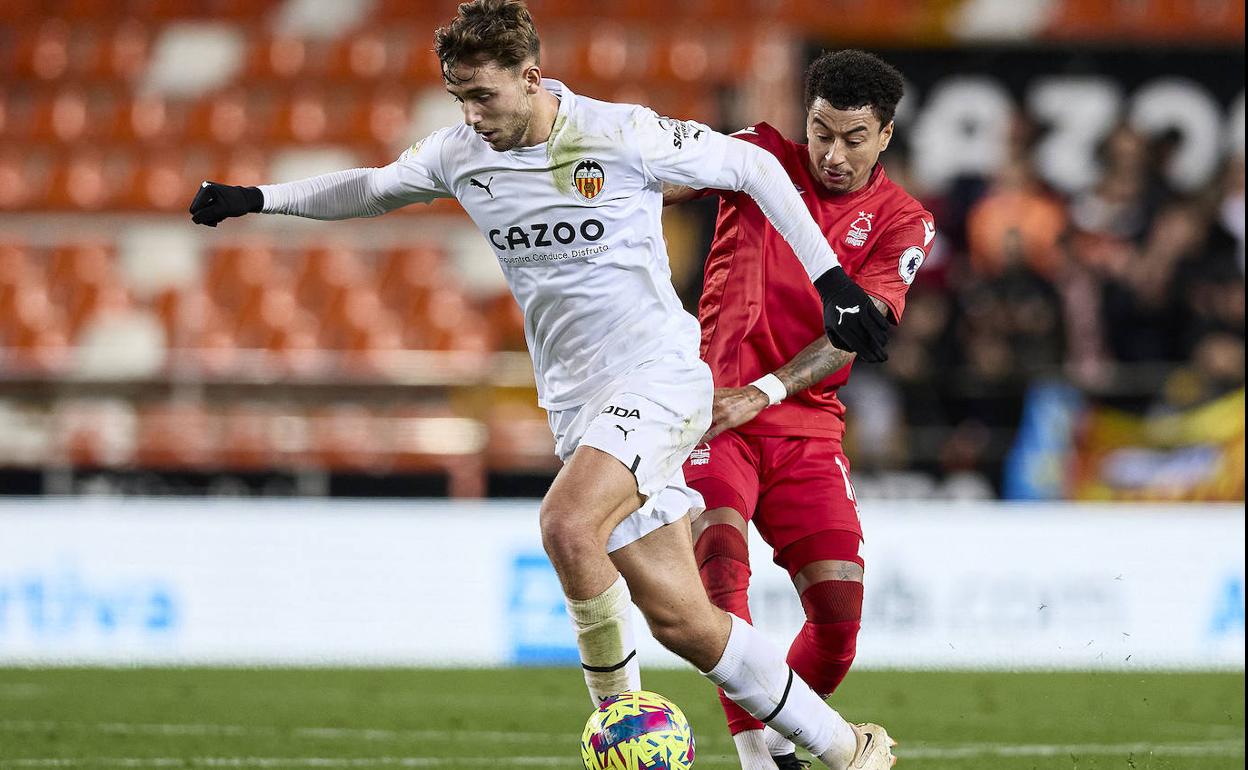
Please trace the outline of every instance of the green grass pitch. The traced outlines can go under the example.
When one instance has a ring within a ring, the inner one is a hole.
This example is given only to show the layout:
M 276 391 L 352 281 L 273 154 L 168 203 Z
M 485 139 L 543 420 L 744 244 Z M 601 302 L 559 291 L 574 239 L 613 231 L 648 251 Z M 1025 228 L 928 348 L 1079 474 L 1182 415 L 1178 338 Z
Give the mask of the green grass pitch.
M 0 768 L 375 768 L 579 768 L 579 734 L 590 709 L 577 669 L 434 670 L 324 669 L 0 669 Z M 832 701 L 849 719 L 880 721 L 901 741 L 899 769 L 955 770 L 1217 770 L 1244 767 L 1244 674 L 853 672 Z M 738 768 L 712 687 L 691 671 L 648 671 L 643 684 L 674 699 L 686 711 L 695 731 L 698 770 Z

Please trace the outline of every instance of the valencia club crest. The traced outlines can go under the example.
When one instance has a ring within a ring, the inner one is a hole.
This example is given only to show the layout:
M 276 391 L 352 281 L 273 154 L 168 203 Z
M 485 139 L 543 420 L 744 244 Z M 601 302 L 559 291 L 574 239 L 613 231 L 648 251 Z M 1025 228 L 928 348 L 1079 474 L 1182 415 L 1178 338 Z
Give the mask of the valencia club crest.
M 597 160 L 585 159 L 576 164 L 573 171 L 573 180 L 575 188 L 580 196 L 587 201 L 591 201 L 601 194 L 605 185 L 605 172 L 602 166 Z

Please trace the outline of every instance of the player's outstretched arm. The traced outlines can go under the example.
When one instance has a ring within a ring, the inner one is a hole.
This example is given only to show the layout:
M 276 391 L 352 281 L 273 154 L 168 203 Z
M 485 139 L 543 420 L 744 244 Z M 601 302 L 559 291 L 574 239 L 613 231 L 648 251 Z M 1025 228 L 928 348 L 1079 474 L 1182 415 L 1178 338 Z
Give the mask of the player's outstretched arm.
M 723 432 L 749 422 L 767 407 L 779 403 L 785 398 L 809 388 L 849 364 L 856 354 L 835 347 L 826 336 L 821 336 L 776 370 L 743 387 L 735 388 L 716 388 L 714 395 L 712 424 L 701 441 L 706 442 Z M 888 313 L 887 304 L 871 296 L 871 301 L 881 313 Z
M 395 162 L 380 168 L 361 168 L 338 171 L 288 183 L 243 187 L 204 182 L 191 204 L 190 211 L 194 223 L 215 226 L 224 219 L 257 212 L 294 215 L 312 219 L 329 220 L 377 216 L 411 203 L 428 201 L 453 195 L 441 180 L 440 149 L 445 132 L 439 132 L 406 150 Z

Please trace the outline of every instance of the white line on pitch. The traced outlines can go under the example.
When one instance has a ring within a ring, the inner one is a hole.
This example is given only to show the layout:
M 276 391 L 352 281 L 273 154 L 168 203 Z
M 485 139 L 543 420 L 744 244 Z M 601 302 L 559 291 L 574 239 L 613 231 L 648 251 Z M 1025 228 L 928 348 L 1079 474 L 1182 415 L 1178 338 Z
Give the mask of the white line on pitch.
M 310 738 L 384 741 L 412 739 L 448 739 L 507 741 L 559 741 L 568 738 L 564 733 L 541 733 L 517 731 L 435 730 L 402 730 L 371 728 L 348 728 L 296 726 L 287 728 L 220 724 L 176 724 L 100 723 L 28 720 L 0 720 L 0 732 L 39 732 L 56 729 L 70 729 L 91 730 L 113 734 L 211 736 L 278 736 L 285 734 Z
M 1080 744 L 1063 745 L 1047 744 L 1020 745 L 970 744 L 958 746 L 916 746 L 912 748 L 899 747 L 895 752 L 900 759 L 947 759 L 986 756 L 1013 757 L 1038 757 L 1055 756 L 1151 754 L 1174 756 L 1198 756 L 1203 755 L 1226 756 L 1242 755 L 1245 751 L 1245 743 L 1241 740 L 1165 744 L 1161 743 Z

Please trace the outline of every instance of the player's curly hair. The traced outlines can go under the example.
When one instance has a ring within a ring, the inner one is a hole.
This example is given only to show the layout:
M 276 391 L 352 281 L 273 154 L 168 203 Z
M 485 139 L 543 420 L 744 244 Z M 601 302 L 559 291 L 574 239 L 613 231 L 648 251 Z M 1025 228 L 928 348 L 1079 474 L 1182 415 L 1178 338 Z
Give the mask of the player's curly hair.
M 805 83 L 805 104 L 808 109 L 816 98 L 822 98 L 838 110 L 853 109 L 869 106 L 884 127 L 892 120 L 904 90 L 904 83 L 901 73 L 894 67 L 875 55 L 861 50 L 848 49 L 834 52 L 824 52 L 807 68 Z
M 450 72 L 457 64 L 491 61 L 508 68 L 514 67 L 531 58 L 540 64 L 540 41 L 530 13 L 523 0 L 474 0 L 459 4 L 457 15 L 449 24 L 436 30 L 434 50 L 440 62 L 444 77 L 453 82 Z

